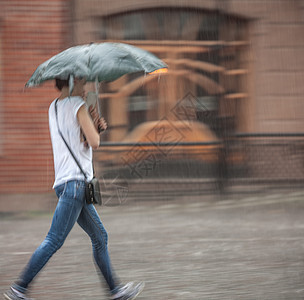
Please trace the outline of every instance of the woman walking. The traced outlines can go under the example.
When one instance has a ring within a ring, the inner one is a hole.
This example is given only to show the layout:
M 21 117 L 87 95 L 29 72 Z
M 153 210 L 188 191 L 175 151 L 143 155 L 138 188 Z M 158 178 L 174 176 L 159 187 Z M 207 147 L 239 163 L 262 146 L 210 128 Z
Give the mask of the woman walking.
M 85 180 L 93 179 L 92 154 L 92 149 L 98 149 L 100 142 L 100 132 L 107 128 L 106 122 L 95 114 L 93 120 L 88 112 L 85 101 L 83 100 L 85 79 L 75 78 L 73 90 L 70 95 L 69 80 L 56 79 L 56 86 L 61 92 L 59 98 L 53 101 L 49 108 L 49 123 L 54 159 L 55 176 L 54 189 L 59 200 L 55 211 L 50 229 L 45 239 L 33 254 L 27 265 L 22 272 L 18 279 L 4 295 L 6 299 L 11 300 L 30 299 L 26 296 L 31 282 L 52 256 L 63 244 L 66 238 L 76 222 L 89 236 L 92 242 L 94 259 L 109 288 L 110 299 L 123 300 L 135 299 L 144 287 L 143 283 L 135 284 L 131 282 L 123 286 L 119 283 L 113 272 L 108 252 L 107 243 L 108 238 L 107 233 L 93 205 L 85 202 Z M 79 168 L 59 133 L 60 131 L 86 174 L 86 178 Z M 80 138 L 85 135 L 85 139 Z

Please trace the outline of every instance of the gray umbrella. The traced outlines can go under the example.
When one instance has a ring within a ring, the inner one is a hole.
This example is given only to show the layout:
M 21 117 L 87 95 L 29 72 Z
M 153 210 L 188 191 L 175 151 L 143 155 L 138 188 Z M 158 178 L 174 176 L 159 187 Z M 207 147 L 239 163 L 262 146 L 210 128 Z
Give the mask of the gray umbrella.
M 106 81 L 112 81 L 120 77 L 125 74 L 141 71 L 149 73 L 159 69 L 167 67 L 165 63 L 149 52 L 131 45 L 120 43 L 92 43 L 92 44 L 76 46 L 63 51 L 41 64 L 36 70 L 26 84 L 26 87 L 31 87 L 39 85 L 45 81 L 57 78 L 64 79 L 78 77 L 86 78 L 87 81 L 93 81 L 97 82 Z

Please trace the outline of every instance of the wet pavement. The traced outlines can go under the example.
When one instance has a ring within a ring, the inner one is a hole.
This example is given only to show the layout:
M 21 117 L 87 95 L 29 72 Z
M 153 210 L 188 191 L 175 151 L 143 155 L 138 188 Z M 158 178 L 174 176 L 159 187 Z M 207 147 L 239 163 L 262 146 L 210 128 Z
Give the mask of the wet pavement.
M 117 274 L 122 281 L 145 281 L 146 286 L 139 299 L 190 299 L 266 299 L 304 299 L 304 190 L 297 189 L 292 191 L 267 191 L 258 193 L 226 196 L 184 196 L 164 201 L 129 201 L 124 205 L 113 207 L 97 207 L 109 235 L 109 249 L 112 261 Z M 30 296 L 37 299 L 108 299 L 105 288 L 100 282 L 93 263 L 89 238 L 76 225 L 64 245 L 53 257 L 33 283 Z M 27 213 L 20 214 L 1 214 L 0 227 L 0 292 L 3 292 L 16 277 L 48 231 L 52 216 L 51 212 L 45 213 Z

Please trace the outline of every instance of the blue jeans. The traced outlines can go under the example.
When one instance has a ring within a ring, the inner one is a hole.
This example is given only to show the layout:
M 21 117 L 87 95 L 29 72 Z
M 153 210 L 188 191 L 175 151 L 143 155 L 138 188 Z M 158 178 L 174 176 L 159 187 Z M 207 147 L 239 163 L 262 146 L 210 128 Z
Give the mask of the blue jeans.
M 108 235 L 93 205 L 85 202 L 85 181 L 73 180 L 54 188 L 59 200 L 53 218 L 50 229 L 45 239 L 33 254 L 29 262 L 21 274 L 18 281 L 13 286 L 21 292 L 26 292 L 29 284 L 57 250 L 62 246 L 66 238 L 76 222 L 80 225 L 83 230 L 88 234 L 92 241 L 94 259 L 97 265 L 107 283 L 109 289 L 113 292 L 117 286 L 111 265 L 107 247 Z

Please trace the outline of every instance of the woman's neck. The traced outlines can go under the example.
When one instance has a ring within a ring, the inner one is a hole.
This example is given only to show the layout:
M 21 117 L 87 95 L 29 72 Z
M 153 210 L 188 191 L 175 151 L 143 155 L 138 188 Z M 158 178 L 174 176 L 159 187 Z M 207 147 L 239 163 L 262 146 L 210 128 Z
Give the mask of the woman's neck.
M 68 97 L 69 95 L 69 89 L 64 87 L 61 91 L 61 93 L 58 99 L 61 100 L 62 100 Z
M 62 100 L 68 97 L 73 96 L 81 96 L 79 95 L 74 91 L 71 93 L 71 96 L 69 92 L 69 87 L 63 87 L 63 90 L 62 88 L 61 93 L 58 99 L 61 100 Z

